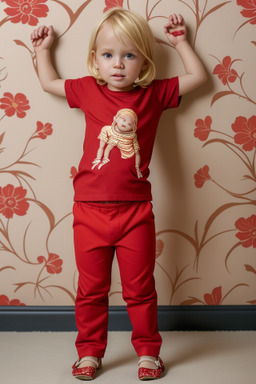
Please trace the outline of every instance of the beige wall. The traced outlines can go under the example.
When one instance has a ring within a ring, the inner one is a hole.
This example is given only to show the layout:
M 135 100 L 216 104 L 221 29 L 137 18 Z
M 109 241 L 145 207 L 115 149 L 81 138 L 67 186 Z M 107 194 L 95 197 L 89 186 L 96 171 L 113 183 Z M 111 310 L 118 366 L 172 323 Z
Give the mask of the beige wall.
M 255 70 L 256 48 L 255 1 L 180 0 L 132 0 L 128 1 L 78 0 L 38 0 L 38 9 L 33 8 L 34 17 L 28 7 L 32 0 L 20 1 L 20 10 L 14 7 L 15 1 L 3 0 L 0 7 L 0 241 L 0 303 L 14 305 L 73 305 L 76 292 L 77 279 L 72 240 L 72 173 L 80 160 L 84 130 L 84 121 L 80 111 L 69 109 L 65 100 L 43 93 L 38 82 L 29 36 L 35 24 L 53 24 L 59 36 L 53 55 L 60 74 L 64 79 L 86 75 L 86 58 L 88 41 L 91 29 L 106 7 L 116 3 L 137 11 L 147 18 L 157 40 L 157 59 L 158 77 L 172 76 L 184 72 L 176 51 L 168 45 L 163 32 L 166 16 L 171 12 L 183 13 L 189 29 L 189 39 L 204 62 L 209 76 L 207 84 L 184 98 L 179 109 L 165 112 L 161 119 L 151 166 L 157 235 L 156 266 L 155 274 L 160 305 L 201 304 L 256 304 L 256 214 L 255 203 L 256 161 Z M 118 269 L 114 262 L 110 304 L 115 305 L 123 304 Z

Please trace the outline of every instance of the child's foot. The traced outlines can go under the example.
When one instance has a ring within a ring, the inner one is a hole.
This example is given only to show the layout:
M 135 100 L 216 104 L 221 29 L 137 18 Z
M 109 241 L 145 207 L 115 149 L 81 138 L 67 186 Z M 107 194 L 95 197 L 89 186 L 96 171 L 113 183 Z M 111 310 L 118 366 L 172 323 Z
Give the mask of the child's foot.
M 88 356 L 80 359 L 74 364 L 72 368 L 73 368 L 72 375 L 76 378 L 83 380 L 93 380 L 95 376 L 96 370 L 100 369 L 102 364 L 101 363 L 101 359 L 96 357 Z
M 165 368 L 163 363 L 160 357 L 156 358 L 152 356 L 141 356 L 138 364 L 139 368 L 138 372 L 138 376 L 140 380 L 151 380 L 160 378 Z

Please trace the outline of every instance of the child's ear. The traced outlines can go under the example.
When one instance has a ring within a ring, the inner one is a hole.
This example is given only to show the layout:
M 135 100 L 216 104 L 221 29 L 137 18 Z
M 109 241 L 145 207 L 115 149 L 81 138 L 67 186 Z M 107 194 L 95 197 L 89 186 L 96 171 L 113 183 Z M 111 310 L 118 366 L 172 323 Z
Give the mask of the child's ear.
M 99 68 L 96 56 L 96 52 L 93 50 L 92 49 L 91 54 L 94 67 L 98 70 Z
M 142 71 L 146 70 L 146 69 L 148 66 L 148 62 L 145 58 L 143 65 L 142 63 L 142 68 L 141 69 Z

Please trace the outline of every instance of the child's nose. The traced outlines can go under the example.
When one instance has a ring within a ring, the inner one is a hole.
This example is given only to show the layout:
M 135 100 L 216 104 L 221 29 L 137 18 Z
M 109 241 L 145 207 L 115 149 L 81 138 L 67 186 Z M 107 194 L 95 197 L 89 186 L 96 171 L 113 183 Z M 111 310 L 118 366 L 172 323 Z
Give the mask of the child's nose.
M 116 57 L 115 60 L 114 67 L 117 68 L 123 68 L 123 63 L 121 57 Z

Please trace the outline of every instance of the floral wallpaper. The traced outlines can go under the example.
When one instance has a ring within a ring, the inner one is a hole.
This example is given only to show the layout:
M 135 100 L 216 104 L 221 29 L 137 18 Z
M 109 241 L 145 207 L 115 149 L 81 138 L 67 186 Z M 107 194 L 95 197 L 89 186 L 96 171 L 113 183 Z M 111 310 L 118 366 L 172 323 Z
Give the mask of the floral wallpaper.
M 54 25 L 57 32 L 56 44 L 53 50 L 54 60 L 61 76 L 65 78 L 73 78 L 86 75 L 86 56 L 91 28 L 106 10 L 118 6 L 141 13 L 146 19 L 154 32 L 156 44 L 158 77 L 176 76 L 183 72 L 178 55 L 165 38 L 163 29 L 168 13 L 182 13 L 188 25 L 188 34 L 191 44 L 198 53 L 208 72 L 209 80 L 203 87 L 184 97 L 180 109 L 164 112 L 158 131 L 151 169 L 157 234 L 156 261 L 155 275 L 160 305 L 256 305 L 256 102 L 255 79 L 256 40 L 256 0 L 236 0 L 228 1 L 206 0 L 86 0 L 1 0 L 0 13 L 0 306 L 39 305 L 75 305 L 77 278 L 72 239 L 72 183 L 82 151 L 84 132 L 83 115 L 78 111 L 70 110 L 65 100 L 44 93 L 39 84 L 35 59 L 29 35 L 39 24 Z M 121 285 L 117 265 L 114 261 L 110 305 L 122 305 Z

